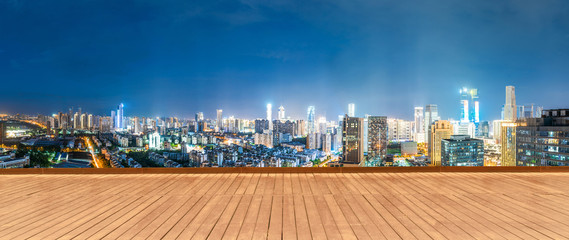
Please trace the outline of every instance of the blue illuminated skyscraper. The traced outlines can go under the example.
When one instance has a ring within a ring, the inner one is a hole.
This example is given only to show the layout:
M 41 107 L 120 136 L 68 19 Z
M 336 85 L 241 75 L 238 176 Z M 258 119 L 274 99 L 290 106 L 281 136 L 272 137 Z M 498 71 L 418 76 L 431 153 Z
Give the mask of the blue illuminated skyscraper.
M 123 103 L 122 103 L 118 105 L 116 116 L 115 124 L 115 128 L 119 130 L 125 129 L 124 128 L 124 113 L 123 109 L 124 107 Z
M 461 122 L 466 123 L 471 122 L 477 124 L 479 123 L 479 103 L 477 89 L 472 89 L 464 88 L 460 90 L 461 98 Z
M 307 129 L 308 134 L 316 132 L 315 131 L 315 108 L 314 106 L 310 106 L 308 107 L 307 116 L 307 120 L 308 124 Z

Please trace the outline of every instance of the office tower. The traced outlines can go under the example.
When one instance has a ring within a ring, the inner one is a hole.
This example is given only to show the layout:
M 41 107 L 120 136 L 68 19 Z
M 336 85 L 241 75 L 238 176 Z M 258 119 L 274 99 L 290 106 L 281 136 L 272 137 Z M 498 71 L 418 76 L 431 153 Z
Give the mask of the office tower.
M 501 144 L 501 139 L 502 123 L 506 121 L 503 120 L 494 120 L 492 123 L 492 130 L 493 138 L 496 142 L 496 144 Z
M 123 103 L 122 103 L 118 105 L 117 110 L 115 123 L 116 125 L 116 129 L 120 130 L 124 129 L 125 126 L 124 121 L 124 113 L 123 109 L 124 107 Z
M 285 120 L 285 110 L 283 106 L 282 105 L 279 107 L 278 116 L 278 120 L 283 121 Z
M 306 134 L 306 121 L 304 120 L 296 120 L 296 128 L 295 135 L 298 136 L 305 136 Z
M 479 123 L 479 105 L 478 94 L 477 89 L 472 89 L 464 88 L 460 90 L 461 98 L 461 122 L 471 122 L 476 124 Z
M 425 137 L 424 128 L 424 123 L 423 125 L 424 119 L 424 108 L 422 107 L 415 107 L 414 112 L 414 129 L 413 133 L 414 139 L 416 142 L 421 143 L 425 142 L 425 140 L 424 135 Z
M 314 133 L 316 129 L 315 122 L 315 108 L 314 106 L 310 106 L 308 107 L 307 116 L 307 134 Z
M 342 133 L 343 137 L 342 143 L 343 149 L 342 162 L 348 164 L 364 164 L 364 160 L 363 158 L 364 154 L 363 147 L 363 118 L 350 117 L 347 115 L 345 115 L 343 123 L 343 129 Z
M 471 122 L 461 122 L 463 121 L 459 122 L 453 123 L 454 134 L 457 135 L 467 135 L 473 138 L 476 136 L 476 127 L 475 123 Z
M 112 110 L 114 111 L 111 111 L 111 125 L 113 129 L 116 128 L 116 111 Z
M 434 104 L 428 104 L 430 105 L 426 105 L 424 113 L 424 127 L 423 131 L 425 132 L 425 139 L 428 140 L 429 138 L 430 129 L 431 124 L 440 119 L 438 113 L 438 106 Z
M 354 103 L 350 103 L 349 105 L 348 103 L 348 116 L 351 117 L 355 117 L 355 105 Z
M 516 166 L 516 129 L 518 124 L 514 122 L 506 121 L 501 123 L 501 129 L 501 166 Z
M 515 93 L 515 87 L 513 86 L 506 86 L 506 102 L 504 106 L 504 120 L 514 122 L 517 120 L 517 111 Z
M 517 155 L 517 166 L 569 166 L 569 109 L 554 109 L 552 110 L 544 110 L 541 117 L 537 118 L 531 118 L 527 120 L 526 124 L 517 127 L 516 135 Z
M 217 110 L 216 126 L 216 130 L 217 132 L 221 132 L 223 129 L 223 125 L 222 127 L 223 122 L 222 121 L 222 109 L 217 109 L 216 112 Z
M 141 132 L 140 129 L 140 124 L 139 119 L 138 117 L 134 117 L 134 133 L 138 133 Z
M 430 127 L 429 139 L 428 146 L 428 154 L 431 160 L 431 165 L 436 166 L 441 166 L 441 143 L 442 139 L 449 139 L 453 134 L 453 125 L 449 121 L 443 120 L 436 120 Z
M 204 125 L 199 123 L 203 122 L 204 118 L 203 112 L 197 112 L 195 115 L 195 131 L 198 132 L 202 132 L 205 130 L 201 127 Z
M 448 139 L 441 139 L 441 166 L 484 166 L 484 144 L 483 140 L 470 138 L 468 135 L 453 135 Z
M 272 106 L 271 104 L 267 104 L 267 119 L 269 122 L 269 126 L 268 128 L 269 132 L 272 132 L 273 130 L 272 111 Z
M 477 136 L 484 137 L 484 138 L 488 138 L 489 136 L 489 132 L 490 128 L 489 123 L 488 121 L 482 121 L 481 123 L 480 121 L 477 131 Z
M 386 155 L 388 134 L 387 117 L 383 116 L 368 116 L 368 138 L 367 145 L 368 143 L 367 152 L 367 159 L 372 159 L 376 158 L 383 159 Z
M 327 133 L 322 135 L 322 151 L 327 154 L 328 154 L 331 152 L 332 146 L 332 135 L 329 133 Z
M 316 132 L 323 134 L 327 133 L 327 129 L 328 125 L 326 119 L 326 117 L 322 116 L 321 115 L 318 119 L 316 127 L 317 127 Z
M 409 141 L 413 140 L 413 134 L 412 134 L 414 122 L 412 121 L 408 121 L 400 119 L 396 119 L 388 118 L 387 121 L 388 130 L 388 134 L 387 136 L 389 141 L 395 141 L 400 142 L 405 141 Z
M 533 104 L 530 104 L 526 105 L 522 105 L 518 106 L 517 113 L 518 119 L 536 118 L 540 118 L 542 113 L 543 107 L 537 106 L 536 106 Z

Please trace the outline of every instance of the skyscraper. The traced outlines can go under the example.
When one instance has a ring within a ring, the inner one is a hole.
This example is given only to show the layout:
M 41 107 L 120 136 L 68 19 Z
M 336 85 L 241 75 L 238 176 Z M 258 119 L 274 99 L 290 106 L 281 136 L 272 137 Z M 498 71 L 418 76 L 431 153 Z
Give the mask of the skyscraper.
M 348 116 L 351 117 L 355 117 L 355 105 L 354 103 L 350 103 L 349 105 L 348 103 Z
M 203 112 L 197 112 L 195 115 L 195 131 L 198 132 L 202 132 L 204 129 L 201 127 L 204 125 L 200 124 L 204 119 L 204 117 Z
M 424 108 L 422 107 L 415 107 L 414 112 L 414 123 L 415 121 L 414 128 L 414 133 L 413 131 L 414 136 L 414 140 L 419 143 L 423 143 L 425 141 L 424 124 L 423 125 L 424 119 Z
M 449 139 L 453 134 L 453 125 L 449 121 L 443 120 L 437 120 L 430 126 L 430 130 L 428 146 L 428 154 L 431 160 L 431 164 L 434 166 L 441 166 L 441 143 L 442 139 Z
M 506 86 L 506 102 L 504 106 L 504 120 L 509 121 L 515 122 L 517 119 L 517 111 L 515 93 L 515 87 L 513 86 Z
M 343 122 L 343 138 L 342 142 L 343 148 L 342 162 L 349 164 L 363 164 L 364 162 L 363 156 L 364 158 L 363 134 L 364 136 L 363 127 L 363 118 L 350 117 L 346 115 Z
M 367 159 L 373 159 L 379 157 L 380 159 L 385 157 L 387 148 L 387 117 L 383 116 L 368 116 L 368 138 L 367 145 L 368 143 L 367 152 Z
M 269 129 L 268 127 L 269 132 L 272 132 L 273 130 L 272 113 L 272 106 L 271 104 L 267 104 L 267 120 L 270 122 L 268 123 Z
M 516 166 L 516 154 L 517 150 L 516 141 L 516 133 L 517 123 L 508 121 L 502 123 L 501 126 L 501 166 Z
M 117 109 L 117 113 L 115 123 L 115 128 L 118 130 L 122 130 L 124 127 L 124 109 L 123 111 L 124 106 L 122 102 L 121 104 L 118 105 Z
M 216 127 L 216 131 L 221 132 L 222 132 L 223 128 L 222 115 L 222 109 L 217 109 L 216 112 L 217 110 Z
M 429 139 L 429 135 L 430 129 L 431 124 L 440 119 L 438 113 L 438 109 L 437 105 L 433 104 L 428 104 L 430 105 L 426 105 L 424 115 L 424 127 L 423 131 L 425 132 L 425 139 L 427 140 Z
M 472 89 L 464 88 L 460 90 L 461 98 L 461 122 L 465 123 L 470 122 L 477 124 L 479 123 L 479 105 L 478 94 L 477 89 Z
M 279 107 L 278 116 L 278 120 L 283 121 L 285 120 L 285 110 L 283 106 L 282 105 Z
M 308 134 L 316 132 L 315 131 L 315 108 L 314 106 L 310 106 L 308 107 L 307 116 L 307 132 Z

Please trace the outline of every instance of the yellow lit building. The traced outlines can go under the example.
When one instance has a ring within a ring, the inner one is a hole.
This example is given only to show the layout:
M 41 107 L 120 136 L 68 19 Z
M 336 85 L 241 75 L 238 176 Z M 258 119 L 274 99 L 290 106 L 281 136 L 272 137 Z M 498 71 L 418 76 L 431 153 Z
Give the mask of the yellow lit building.
M 439 120 L 430 125 L 429 132 L 429 143 L 428 150 L 429 148 L 428 154 L 431 159 L 431 165 L 436 166 L 441 166 L 441 143 L 442 139 L 449 139 L 453 134 L 453 125 L 449 121 L 443 120 Z
M 518 125 L 514 122 L 502 122 L 501 125 L 501 141 L 500 139 L 501 145 L 501 166 L 516 166 L 516 128 Z

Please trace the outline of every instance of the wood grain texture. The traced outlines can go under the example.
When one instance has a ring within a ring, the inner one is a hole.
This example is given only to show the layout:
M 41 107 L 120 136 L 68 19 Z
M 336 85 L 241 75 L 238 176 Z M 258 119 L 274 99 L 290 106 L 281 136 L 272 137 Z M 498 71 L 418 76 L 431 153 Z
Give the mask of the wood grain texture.
M 130 174 L 18 174 L 0 176 L 0 239 L 566 239 L 569 234 L 569 173 L 557 172 L 457 172 L 319 172 L 289 173 L 275 172 L 241 173 L 237 172 L 200 174 L 166 173 Z

